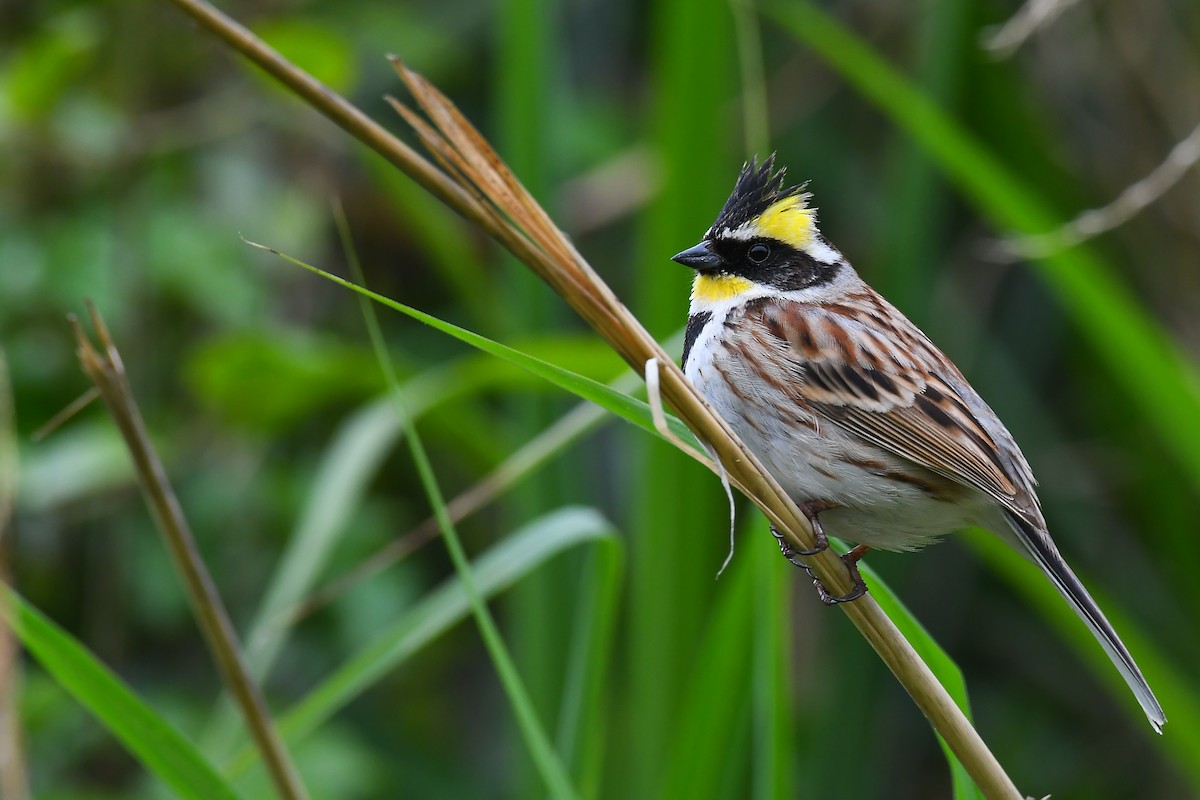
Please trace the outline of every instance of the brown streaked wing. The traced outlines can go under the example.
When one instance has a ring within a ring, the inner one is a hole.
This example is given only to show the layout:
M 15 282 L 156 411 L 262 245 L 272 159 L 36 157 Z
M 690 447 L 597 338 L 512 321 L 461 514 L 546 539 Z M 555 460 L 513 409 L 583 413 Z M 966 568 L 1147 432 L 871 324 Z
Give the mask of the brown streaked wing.
M 1026 480 L 1013 474 L 994 438 L 988 433 L 951 382 L 967 385 L 955 366 L 905 318 L 874 295 L 854 295 L 833 308 L 775 300 L 747 305 L 747 328 L 758 323 L 789 346 L 770 348 L 780 370 L 794 375 L 788 389 L 799 405 L 880 447 L 957 482 L 983 491 L 1017 513 L 1027 513 Z M 895 328 L 881 331 L 875 321 L 882 318 Z

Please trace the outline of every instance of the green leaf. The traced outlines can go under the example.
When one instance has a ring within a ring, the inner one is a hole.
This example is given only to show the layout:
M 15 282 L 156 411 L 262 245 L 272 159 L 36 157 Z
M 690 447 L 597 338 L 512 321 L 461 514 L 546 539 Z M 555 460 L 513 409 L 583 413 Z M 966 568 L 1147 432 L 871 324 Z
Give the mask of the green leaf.
M 341 425 L 321 461 L 306 502 L 283 555 L 263 595 L 263 602 L 246 634 L 245 656 L 253 674 L 260 680 L 265 677 L 290 632 L 287 614 L 300 603 L 332 555 L 333 549 L 381 463 L 402 434 L 402 417 L 390 395 L 365 404 Z M 407 413 L 416 419 L 455 398 L 493 387 L 536 383 L 540 387 L 546 384 L 515 365 L 482 354 L 472 355 L 425 371 L 407 380 L 401 389 Z M 610 350 L 595 338 L 559 337 L 527 341 L 523 346 L 538 353 L 569 359 L 597 372 L 608 372 L 617 366 Z M 232 704 L 223 700 L 202 740 L 204 751 L 216 755 L 236 747 L 239 718 Z M 374 358 L 366 369 L 355 359 L 359 382 L 374 381 Z
M 471 612 L 466 593 L 456 577 L 451 577 L 409 609 L 390 627 L 348 660 L 278 719 L 280 732 L 291 743 L 296 743 L 382 677 L 402 664 L 439 636 L 464 619 Z M 620 549 L 620 542 L 610 524 L 594 510 L 569 507 L 546 515 L 493 546 L 472 564 L 472 575 L 482 598 L 494 597 L 557 554 L 578 545 L 590 543 L 609 549 Z M 245 770 L 258 756 L 248 748 L 241 752 L 229 770 L 233 775 Z
M 441 489 L 419 432 L 410 415 L 404 411 L 400 387 L 387 352 L 374 308 L 365 297 L 360 297 L 359 302 L 381 370 L 385 375 L 403 417 L 408 446 L 428 500 L 436 518 L 443 542 L 454 566 L 484 644 L 507 698 L 527 750 L 549 794 L 557 800 L 575 800 L 578 796 L 560 756 L 554 749 L 530 697 L 526 683 L 520 674 L 483 595 L 477 585 L 471 566 L 456 530 Z M 356 278 L 364 284 L 363 274 L 350 239 L 348 225 L 343 215 L 338 216 L 339 229 Z
M 556 747 L 570 768 L 583 797 L 599 797 L 603 747 L 609 714 L 609 704 L 605 702 L 604 688 L 612 666 L 613 643 L 621 597 L 623 550 L 618 539 L 613 539 L 614 546 L 596 547 L 590 555 L 576 589 L 577 606 L 572 623 L 572 649 L 568 657 L 556 737 Z
M 330 273 L 302 262 L 270 248 L 254 245 L 272 252 L 288 261 L 432 327 L 480 350 L 510 362 L 542 378 L 579 397 L 590 401 L 657 436 L 661 436 L 655 427 L 648 404 L 596 381 L 489 339 L 376 293 Z M 671 431 L 683 441 L 699 448 L 691 431 L 678 419 L 668 414 L 666 419 Z
M 158 777 L 181 798 L 199 800 L 235 800 L 238 796 L 214 768 L 203 758 L 186 738 L 129 690 L 123 683 L 72 637 L 30 605 L 12 589 L 0 585 L 0 613 L 29 651 L 55 680 L 100 721 L 146 769 Z
M 378 468 L 399 437 L 401 426 L 400 416 L 389 397 L 375 400 L 351 415 L 341 426 L 319 465 L 309 496 L 287 546 L 267 586 L 262 603 L 245 637 L 244 655 L 252 675 L 260 682 L 266 676 L 292 630 L 287 613 L 298 605 L 332 555 L 333 548 L 359 504 Z M 240 717 L 227 696 L 222 701 L 202 740 L 206 752 L 219 756 L 229 754 L 239 739 Z M 417 413 L 421 413 L 427 406 L 419 401 Z M 439 396 L 429 392 L 431 401 Z
M 754 647 L 752 632 L 765 622 L 757 588 L 767 581 L 753 562 L 765 553 L 773 563 L 762 565 L 769 569 L 785 569 L 777 554 L 765 549 L 735 561 L 712 616 L 700 651 L 694 660 L 696 666 L 685 697 L 704 699 L 687 704 L 673 737 L 678 746 L 674 758 L 669 762 L 671 772 L 659 797 L 697 797 L 714 795 L 711 787 L 720 783 L 731 751 L 730 732 L 736 728 L 743 714 L 743 696 L 727 687 L 747 685 L 754 669 L 750 655 Z M 966 686 L 961 670 L 868 564 L 859 564 L 872 596 L 921 657 L 967 717 L 971 716 Z M 955 800 L 982 800 L 982 796 L 956 757 L 939 737 L 950 768 Z M 755 675 L 756 683 L 770 680 L 766 675 Z M 770 739 L 755 746 L 770 746 Z M 786 624 L 784 620 L 774 620 L 773 625 Z M 762 780 L 780 780 L 764 775 Z

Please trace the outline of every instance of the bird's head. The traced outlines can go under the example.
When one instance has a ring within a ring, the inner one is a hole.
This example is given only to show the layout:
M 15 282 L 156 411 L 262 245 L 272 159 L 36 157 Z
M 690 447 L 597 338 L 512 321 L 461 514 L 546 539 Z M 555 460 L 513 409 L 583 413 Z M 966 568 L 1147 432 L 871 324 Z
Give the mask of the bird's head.
M 817 228 L 815 210 L 808 205 L 809 196 L 802 185 L 784 186 L 785 169 L 774 170 L 774 158 L 773 154 L 760 165 L 754 160 L 744 165 L 732 193 L 712 226 L 698 244 L 674 256 L 673 260 L 697 270 L 692 293 L 693 307 L 717 305 L 749 293 L 764 295 L 815 289 L 833 280 L 845 263 L 840 253 L 826 242 Z

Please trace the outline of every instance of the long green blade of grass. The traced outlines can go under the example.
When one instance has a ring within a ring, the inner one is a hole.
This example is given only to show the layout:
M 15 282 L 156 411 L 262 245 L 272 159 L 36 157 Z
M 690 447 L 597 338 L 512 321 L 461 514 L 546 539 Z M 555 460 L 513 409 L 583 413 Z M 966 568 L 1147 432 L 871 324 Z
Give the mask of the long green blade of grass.
M 462 583 L 451 577 L 409 609 L 394 623 L 348 660 L 279 718 L 280 731 L 287 741 L 296 743 L 372 685 L 465 618 L 471 611 Z M 507 537 L 480 556 L 472 565 L 472 574 L 481 598 L 488 599 L 507 589 L 556 555 L 579 545 L 592 543 L 602 549 L 620 549 L 620 542 L 612 527 L 599 513 L 589 509 L 567 508 L 550 513 Z M 256 752 L 246 747 L 229 767 L 230 774 L 240 774 L 256 760 Z
M 306 264 L 270 248 L 255 245 L 363 296 L 409 316 L 480 350 L 515 364 L 573 394 L 603 407 L 620 417 L 658 436 L 648 404 L 596 381 L 499 343 L 378 294 L 318 268 Z M 695 443 L 695 438 L 688 428 L 674 416 L 667 415 L 667 422 L 672 432 L 686 443 Z
M 442 533 L 442 537 L 457 571 L 459 581 L 518 723 L 518 727 L 549 794 L 559 800 L 573 800 L 577 793 L 562 762 L 538 718 L 524 683 L 479 590 L 469 562 L 455 531 L 426 453 L 414 426 L 409 421 L 406 432 L 412 454 Z
M 1158 433 L 1165 448 L 1177 458 L 1195 484 L 1200 485 L 1200 390 L 1200 378 L 1194 365 L 1121 284 L 1115 270 L 1089 247 L 1078 246 L 1039 259 L 1039 270 L 1117 385 L 1122 387 L 1139 409 L 1141 418 Z M 822 58 L 912 137 L 985 217 L 1002 230 L 1035 235 L 1058 228 L 1061 221 L 1045 202 L 980 144 L 857 37 L 812 4 L 801 2 L 772 5 L 770 14 Z
M 7 586 L 0 586 L 0 614 L 30 652 L 53 678 L 104 725 L 146 769 L 160 779 L 180 797 L 192 800 L 235 800 L 238 796 L 230 786 L 185 737 L 142 701 L 84 647 Z
M 520 674 L 485 600 L 478 589 L 469 560 L 459 538 L 429 457 L 415 423 L 403 407 L 404 397 L 386 348 L 374 307 L 364 294 L 358 298 L 375 354 L 403 419 L 407 442 L 423 488 L 481 636 L 517 722 L 518 729 L 548 793 L 557 800 L 574 800 L 578 794 L 560 757 L 553 747 L 538 716 L 525 682 Z M 338 214 L 339 231 L 356 278 L 362 283 L 363 276 L 344 215 Z

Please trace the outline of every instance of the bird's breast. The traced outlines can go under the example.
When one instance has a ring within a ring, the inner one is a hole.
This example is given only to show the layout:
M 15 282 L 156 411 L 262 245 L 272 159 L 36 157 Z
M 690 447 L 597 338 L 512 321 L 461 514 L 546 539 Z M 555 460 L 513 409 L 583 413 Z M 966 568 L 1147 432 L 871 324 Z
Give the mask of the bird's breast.
M 801 405 L 788 390 L 788 375 L 766 374 L 772 359 L 753 348 L 758 340 L 739 327 L 744 318 L 730 311 L 694 313 L 689 319 L 684 367 L 686 376 L 798 504 L 820 499 L 841 506 L 822 515 L 830 534 L 883 549 L 905 550 L 918 548 L 973 521 L 975 510 L 965 488 L 869 443 Z

